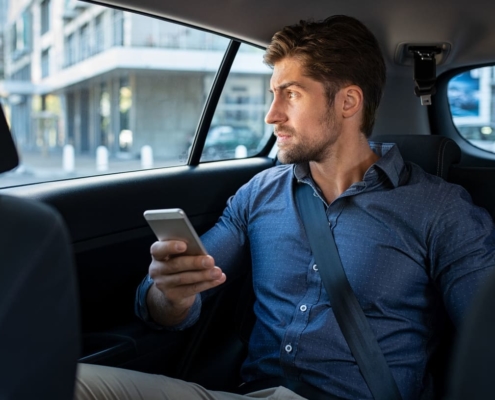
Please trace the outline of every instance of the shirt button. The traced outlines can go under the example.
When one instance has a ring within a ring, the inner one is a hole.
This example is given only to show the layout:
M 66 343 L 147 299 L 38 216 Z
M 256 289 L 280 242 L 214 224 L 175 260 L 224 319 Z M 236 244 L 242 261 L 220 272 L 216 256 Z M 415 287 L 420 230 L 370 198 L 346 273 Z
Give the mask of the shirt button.
M 292 346 L 289 344 L 285 346 L 285 350 L 288 354 L 289 353 L 292 351 Z
M 301 305 L 300 307 L 300 311 L 305 312 L 307 310 L 307 306 L 305 305 Z
M 318 271 L 318 269 L 317 264 L 314 264 L 312 268 L 313 268 L 314 271 Z

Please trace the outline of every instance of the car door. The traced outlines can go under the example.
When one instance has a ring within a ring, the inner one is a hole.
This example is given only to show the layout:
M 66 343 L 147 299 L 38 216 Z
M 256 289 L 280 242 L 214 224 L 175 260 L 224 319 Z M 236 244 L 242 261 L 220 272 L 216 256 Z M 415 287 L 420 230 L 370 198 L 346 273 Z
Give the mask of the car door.
M 136 319 L 134 312 L 135 289 L 146 274 L 150 261 L 149 249 L 155 238 L 143 217 L 145 209 L 182 208 L 200 235 L 216 222 L 230 196 L 254 175 L 275 163 L 269 153 L 275 141 L 262 120 L 270 101 L 267 88 L 270 70 L 262 64 L 261 49 L 196 29 L 137 14 L 81 2 L 59 3 L 51 7 L 66 7 L 52 11 L 50 19 L 33 3 L 33 9 L 21 10 L 9 18 L 7 32 L 19 33 L 19 26 L 28 31 L 27 36 L 16 39 L 6 53 L 7 70 L 5 87 L 10 93 L 4 105 L 19 151 L 22 164 L 17 169 L 0 177 L 0 193 L 39 200 L 56 208 L 66 221 L 71 235 L 78 275 L 83 348 L 80 361 L 179 376 L 187 375 L 193 362 L 192 355 L 213 317 L 239 315 L 240 304 L 236 299 L 242 293 L 243 281 L 229 283 L 214 304 L 209 305 L 199 326 L 184 333 L 155 331 Z M 227 153 L 217 152 L 212 163 L 202 152 L 210 125 L 248 126 L 253 135 L 249 150 L 242 143 Z M 21 78 L 28 82 L 21 91 L 15 83 Z M 21 58 L 35 64 L 29 70 L 20 62 Z M 236 329 L 245 321 L 232 321 L 231 326 Z M 218 326 L 219 337 L 230 329 Z M 233 343 L 233 348 L 242 351 L 242 343 Z M 41 73 L 41 80 L 31 74 L 38 69 Z M 233 353 L 228 353 L 237 363 L 241 359 Z M 32 20 L 36 15 L 43 19 L 39 24 Z

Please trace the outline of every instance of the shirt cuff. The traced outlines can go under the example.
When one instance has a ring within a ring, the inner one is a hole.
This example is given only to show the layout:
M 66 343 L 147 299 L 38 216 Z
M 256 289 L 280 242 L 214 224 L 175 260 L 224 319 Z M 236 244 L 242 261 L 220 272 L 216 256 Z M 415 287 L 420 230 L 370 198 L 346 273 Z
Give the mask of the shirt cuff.
M 152 278 L 148 275 L 147 275 L 138 287 L 136 292 L 135 307 L 135 315 L 153 329 L 161 330 L 165 329 L 167 330 L 176 331 L 186 329 L 198 321 L 202 305 L 201 295 L 196 295 L 195 300 L 186 317 L 181 323 L 173 326 L 168 326 L 166 327 L 155 322 L 150 315 L 147 304 L 147 295 L 148 291 L 154 282 Z

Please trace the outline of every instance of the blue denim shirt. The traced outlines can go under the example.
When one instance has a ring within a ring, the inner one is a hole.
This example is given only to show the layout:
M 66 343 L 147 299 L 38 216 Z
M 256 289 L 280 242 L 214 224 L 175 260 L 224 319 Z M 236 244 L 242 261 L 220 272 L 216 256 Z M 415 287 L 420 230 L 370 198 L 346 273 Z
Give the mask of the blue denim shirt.
M 463 188 L 426 173 L 419 166 L 404 162 L 396 146 L 370 142 L 371 147 L 381 158 L 367 170 L 362 181 L 354 184 L 328 206 L 310 175 L 308 165 L 282 165 L 261 172 L 245 185 L 232 197 L 217 224 L 201 238 L 204 245 L 227 276 L 234 274 L 239 260 L 251 254 L 254 292 L 257 297 L 254 308 L 257 319 L 250 341 L 249 354 L 242 368 L 242 376 L 246 381 L 279 376 L 307 382 L 337 396 L 348 398 L 372 398 L 336 321 L 297 211 L 293 190 L 294 178 L 312 186 L 326 207 L 326 212 L 347 277 L 368 320 L 389 365 L 404 399 L 418 399 L 428 385 L 429 376 L 425 366 L 438 342 L 438 328 L 443 325 L 446 310 L 454 324 L 459 325 L 477 287 L 495 267 L 495 238 L 492 219 L 486 211 L 473 205 L 469 195 Z M 145 295 L 152 281 L 147 277 L 138 290 L 136 309 L 138 315 L 149 321 L 145 304 Z M 199 296 L 187 319 L 178 329 L 191 325 L 198 317 L 201 304 Z

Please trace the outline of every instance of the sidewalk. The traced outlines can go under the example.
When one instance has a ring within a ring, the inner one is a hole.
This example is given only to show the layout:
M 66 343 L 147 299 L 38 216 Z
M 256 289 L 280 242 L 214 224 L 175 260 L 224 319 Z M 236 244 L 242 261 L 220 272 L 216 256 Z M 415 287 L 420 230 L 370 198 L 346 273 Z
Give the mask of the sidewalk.
M 0 188 L 5 187 L 22 185 L 26 184 L 83 177 L 122 172 L 142 170 L 141 160 L 136 158 L 118 157 L 108 157 L 108 170 L 97 169 L 96 156 L 82 155 L 75 155 L 74 171 L 70 172 L 64 171 L 63 166 L 62 152 L 56 153 L 43 154 L 40 152 L 25 152 L 20 155 L 20 165 L 14 170 L 4 174 L 0 174 Z M 153 168 L 184 164 L 184 161 L 175 160 L 154 160 L 152 169 Z

